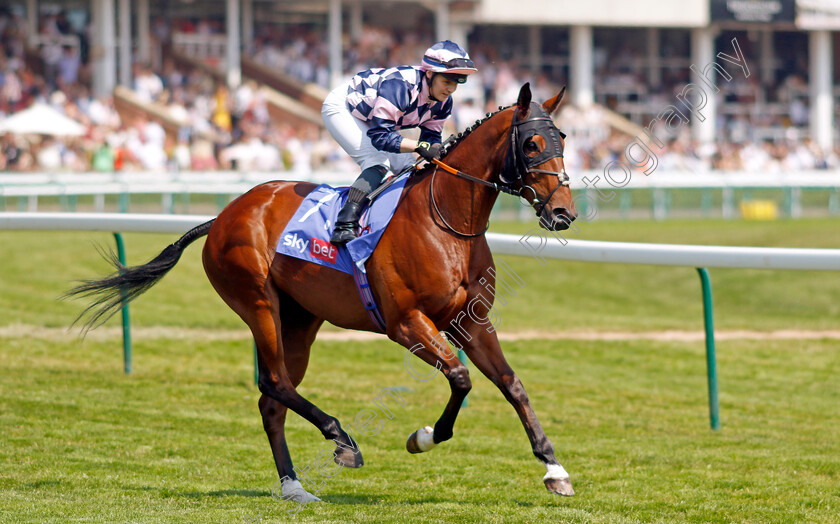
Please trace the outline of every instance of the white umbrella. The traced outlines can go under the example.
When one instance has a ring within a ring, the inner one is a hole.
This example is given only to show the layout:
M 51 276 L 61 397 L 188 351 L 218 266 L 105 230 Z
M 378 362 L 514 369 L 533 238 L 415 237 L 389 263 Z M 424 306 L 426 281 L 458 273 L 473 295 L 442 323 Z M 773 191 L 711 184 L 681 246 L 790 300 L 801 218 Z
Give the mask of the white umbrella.
M 0 134 L 10 133 L 19 134 L 36 134 L 58 136 L 82 136 L 86 134 L 86 130 L 84 126 L 49 106 L 44 104 L 36 104 L 26 109 L 15 113 L 0 121 Z

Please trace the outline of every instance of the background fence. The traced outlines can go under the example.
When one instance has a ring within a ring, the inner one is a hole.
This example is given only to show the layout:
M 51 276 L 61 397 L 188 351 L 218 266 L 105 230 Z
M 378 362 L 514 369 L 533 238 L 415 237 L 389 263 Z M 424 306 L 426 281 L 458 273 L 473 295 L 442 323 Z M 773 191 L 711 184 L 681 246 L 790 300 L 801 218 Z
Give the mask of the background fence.
M 573 176 L 572 187 L 577 193 L 576 202 L 583 212 L 624 219 L 649 218 L 660 220 L 677 217 L 701 217 L 771 219 L 780 216 L 795 218 L 812 215 L 840 215 L 840 174 L 829 171 L 810 171 L 791 173 L 725 173 L 656 172 L 649 177 L 636 172 L 625 187 L 617 189 L 607 185 L 603 171 L 584 171 Z M 172 173 L 0 174 L 0 211 L 74 211 L 111 212 L 214 213 L 220 210 L 235 196 L 243 193 L 259 183 L 279 178 L 295 177 L 293 173 L 185 172 Z M 533 215 L 529 207 L 520 205 L 514 198 L 498 198 L 494 212 L 495 218 L 530 219 Z M 354 178 L 354 173 L 313 172 L 300 179 L 317 183 L 348 186 Z

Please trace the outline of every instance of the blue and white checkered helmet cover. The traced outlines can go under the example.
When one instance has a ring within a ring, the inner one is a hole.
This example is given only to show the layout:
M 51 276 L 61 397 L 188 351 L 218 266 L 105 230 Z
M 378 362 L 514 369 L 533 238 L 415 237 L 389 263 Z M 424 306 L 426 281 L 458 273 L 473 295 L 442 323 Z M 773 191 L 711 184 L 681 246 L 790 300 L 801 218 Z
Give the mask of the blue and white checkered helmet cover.
M 449 40 L 444 40 L 436 43 L 426 50 L 421 65 L 421 69 L 438 73 L 448 73 L 468 75 L 477 71 L 475 65 L 465 50 L 458 44 Z

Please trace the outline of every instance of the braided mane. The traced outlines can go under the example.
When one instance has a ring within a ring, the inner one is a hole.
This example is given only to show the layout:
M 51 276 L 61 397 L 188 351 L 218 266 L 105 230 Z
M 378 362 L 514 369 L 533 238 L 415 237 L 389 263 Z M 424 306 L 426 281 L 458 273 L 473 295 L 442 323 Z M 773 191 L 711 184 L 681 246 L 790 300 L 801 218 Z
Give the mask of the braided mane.
M 472 132 L 482 124 L 497 114 L 511 107 L 512 106 L 499 106 L 498 110 L 492 113 L 488 113 L 482 118 L 475 121 L 473 125 L 468 127 L 462 132 L 457 134 L 453 140 L 447 144 L 441 155 L 442 158 L 448 154 Z

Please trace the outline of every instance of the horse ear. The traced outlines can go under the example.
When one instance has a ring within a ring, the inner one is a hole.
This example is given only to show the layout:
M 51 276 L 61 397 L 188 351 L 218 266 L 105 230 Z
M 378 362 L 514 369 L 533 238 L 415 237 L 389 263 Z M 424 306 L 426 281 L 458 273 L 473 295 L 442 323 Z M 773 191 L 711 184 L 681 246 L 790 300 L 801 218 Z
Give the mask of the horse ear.
M 550 115 L 558 108 L 563 97 L 565 93 L 566 87 L 564 85 L 560 92 L 554 97 L 550 99 L 543 103 L 543 107 L 547 112 Z
M 530 87 L 530 83 L 526 82 L 522 87 L 520 91 L 517 103 L 517 118 L 522 119 L 526 116 L 529 110 L 532 97 Z

